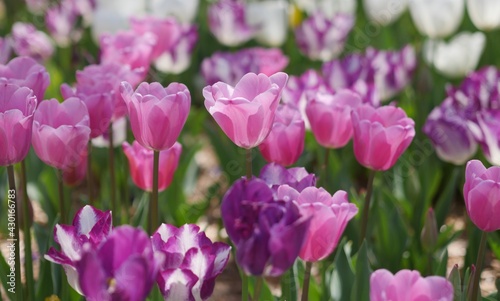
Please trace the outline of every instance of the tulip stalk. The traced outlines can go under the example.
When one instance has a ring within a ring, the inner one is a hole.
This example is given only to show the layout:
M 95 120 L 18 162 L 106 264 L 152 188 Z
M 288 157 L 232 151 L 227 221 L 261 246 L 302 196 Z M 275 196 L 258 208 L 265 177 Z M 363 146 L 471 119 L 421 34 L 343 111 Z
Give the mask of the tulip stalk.
M 57 170 L 58 190 L 59 198 L 60 220 L 61 224 L 66 224 L 66 213 L 64 195 L 63 173 L 62 170 Z
M 14 259 L 16 275 L 15 279 L 17 291 L 15 294 L 17 300 L 22 301 L 23 297 L 21 283 L 20 255 L 19 240 L 20 237 L 19 232 L 19 216 L 17 212 L 17 197 L 15 181 L 14 169 L 13 165 L 9 165 L 7 168 L 9 187 L 9 192 L 14 192 L 13 194 L 9 193 L 9 204 L 14 204 L 14 225 L 13 230 L 14 238 L 15 244 L 14 242 L 16 258 L 15 261 Z
M 475 267 L 476 267 L 476 272 L 473 279 L 473 284 L 471 292 L 470 300 L 475 301 L 479 300 L 478 299 L 479 293 L 479 283 L 481 275 L 482 268 L 486 251 L 487 239 L 487 232 L 483 231 L 482 232 L 479 249 L 478 252 L 477 259 Z
M 92 182 L 91 158 L 91 154 L 92 146 L 90 140 L 88 144 L 87 161 L 87 183 L 89 204 L 93 205 L 94 204 L 94 200 L 92 196 L 93 191 Z
M 152 196 L 150 205 L 151 227 L 151 231 L 153 231 L 158 228 L 159 224 L 158 219 L 158 190 L 159 184 L 158 186 L 159 168 L 159 158 L 160 152 L 156 150 L 154 150 L 153 169 L 153 185 Z
M 312 266 L 312 262 L 308 261 L 306 261 L 304 276 L 303 281 L 302 294 L 301 301 L 306 301 L 308 300 L 309 288 L 310 278 Z
M 364 241 L 365 240 L 368 222 L 369 214 L 370 203 L 373 190 L 373 184 L 376 173 L 376 171 L 375 170 L 371 170 L 369 176 L 367 186 L 367 191 L 365 197 L 365 201 L 363 206 L 363 210 L 361 224 L 361 234 L 360 241 Z
M 253 174 L 252 173 L 252 149 L 250 148 L 248 149 L 246 149 L 246 176 L 247 180 L 249 180 L 251 179 Z
M 261 277 L 256 277 L 255 287 L 254 288 L 254 292 L 252 300 L 255 301 L 259 301 L 260 299 L 261 292 L 263 284 L 263 278 Z
M 111 211 L 115 214 L 117 213 L 115 209 L 116 209 L 116 181 L 115 177 L 114 156 L 114 151 L 113 132 L 112 123 L 110 123 L 109 130 L 109 158 L 110 178 L 111 192 L 110 196 L 111 200 Z
M 30 300 L 34 298 L 34 284 L 33 267 L 31 247 L 31 235 L 29 219 L 30 219 L 30 214 L 29 207 L 30 203 L 27 190 L 27 186 L 26 167 L 24 159 L 21 163 L 21 177 L 23 193 L 23 220 L 24 218 L 23 227 L 24 240 L 25 268 L 25 273 L 27 290 L 27 294 L 26 299 Z

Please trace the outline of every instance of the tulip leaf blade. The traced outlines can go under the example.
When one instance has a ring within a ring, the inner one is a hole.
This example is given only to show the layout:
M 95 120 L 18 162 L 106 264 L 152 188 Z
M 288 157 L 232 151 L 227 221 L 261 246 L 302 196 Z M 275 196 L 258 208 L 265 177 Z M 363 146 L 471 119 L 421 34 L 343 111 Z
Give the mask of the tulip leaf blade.
M 324 281 L 327 283 L 329 294 L 331 299 L 337 301 L 349 301 L 351 294 L 351 290 L 354 284 L 355 279 L 355 275 L 353 271 L 352 263 L 350 260 L 348 253 L 348 246 L 346 245 L 345 238 L 339 247 L 332 266 L 332 271 L 327 274 L 328 278 Z
M 364 240 L 357 255 L 356 261 L 355 274 L 355 278 L 351 296 L 351 301 L 369 301 L 370 278 L 371 270 L 369 261 L 368 257 L 367 244 Z

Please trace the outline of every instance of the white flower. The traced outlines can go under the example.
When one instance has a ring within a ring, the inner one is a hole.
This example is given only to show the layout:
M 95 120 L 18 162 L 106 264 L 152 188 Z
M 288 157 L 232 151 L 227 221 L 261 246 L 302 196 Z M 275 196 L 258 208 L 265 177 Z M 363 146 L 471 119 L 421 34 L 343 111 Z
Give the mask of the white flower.
M 96 6 L 92 20 L 92 35 L 96 42 L 99 40 L 99 36 L 104 33 L 108 33 L 112 34 L 125 29 L 129 29 L 129 21 L 130 17 L 135 16 L 139 17 L 146 14 L 146 2 L 143 0 L 96 0 Z
M 410 0 L 410 4 L 409 8 L 414 23 L 417 28 L 422 34 L 432 38 L 442 38 L 450 35 L 457 30 L 462 20 L 464 12 L 464 0 Z
M 408 5 L 408 0 L 364 0 L 364 9 L 367 16 L 370 20 L 381 25 L 388 25 L 398 19 L 406 9 Z
M 248 3 L 246 9 L 246 19 L 249 25 L 257 29 L 255 38 L 259 42 L 269 46 L 276 47 L 282 45 L 285 41 L 287 36 L 288 16 L 288 2 L 281 0 L 265 0 L 267 1 L 254 2 Z
M 473 23 L 478 29 L 485 30 L 491 30 L 500 27 L 500 0 L 467 0 L 467 7 L 468 13 Z
M 467 32 L 463 32 L 458 34 L 447 43 L 443 41 L 427 41 L 424 47 L 424 54 L 426 61 L 434 66 L 438 72 L 448 77 L 463 77 L 476 68 L 482 53 L 484 49 L 486 40 L 485 35 L 481 32 L 471 33 Z
M 152 15 L 159 17 L 173 16 L 179 21 L 184 24 L 188 24 L 193 22 L 198 12 L 199 0 L 149 0 L 150 4 L 148 8 Z
M 342 13 L 355 16 L 356 12 L 356 0 L 294 0 L 295 4 L 302 10 L 306 11 L 308 14 L 312 14 L 318 11 L 320 11 L 326 16 L 331 18 L 332 17 L 339 13 Z

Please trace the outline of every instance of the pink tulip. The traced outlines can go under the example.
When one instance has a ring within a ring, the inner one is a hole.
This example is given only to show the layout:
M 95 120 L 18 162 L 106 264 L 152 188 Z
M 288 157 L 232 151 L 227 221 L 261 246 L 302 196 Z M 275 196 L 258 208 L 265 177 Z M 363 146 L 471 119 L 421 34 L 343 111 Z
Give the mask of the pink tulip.
M 495 231 L 500 229 L 500 167 L 494 166 L 487 169 L 479 160 L 472 160 L 467 163 L 466 170 L 466 178 L 464 186 L 464 196 L 466 208 L 469 216 L 473 223 L 480 229 L 487 232 Z
M 431 301 L 435 300 L 444 301 L 452 301 L 454 296 L 454 292 L 452 284 L 443 277 L 436 276 L 422 277 L 418 271 L 402 270 L 394 275 L 390 272 L 384 269 L 379 269 L 372 273 L 370 279 L 370 301 L 383 301 L 387 300 L 396 301 Z
M 19 56 L 28 56 L 38 61 L 46 60 L 51 57 L 54 51 L 54 47 L 49 37 L 43 31 L 39 31 L 33 24 L 20 22 L 13 23 L 11 35 L 12 37 L 12 47 L 15 53 Z
M 165 88 L 160 84 L 156 82 L 150 84 L 145 82 L 141 83 L 135 91 L 128 82 L 121 82 L 120 91 L 127 105 L 133 134 L 137 141 L 146 148 L 158 151 L 168 149 L 174 145 L 187 119 L 189 113 L 191 101 L 190 93 L 185 85 L 178 83 L 172 83 Z
M 46 100 L 41 103 L 34 115 L 33 132 L 32 141 L 35 152 L 39 158 L 47 164 L 61 170 L 66 170 L 77 167 L 81 162 L 81 155 L 87 147 L 90 135 L 89 120 L 88 110 L 83 102 L 79 99 L 75 97 L 71 97 L 60 104 L 57 99 Z
M 308 187 L 299 193 L 294 189 L 287 185 L 283 185 L 278 188 L 277 194 L 279 199 L 290 201 L 296 201 L 305 215 L 311 217 L 307 238 L 303 245 L 299 255 L 301 259 L 311 262 L 319 261 L 325 258 L 334 251 L 348 223 L 358 212 L 358 208 L 353 204 L 348 202 L 347 192 L 339 190 L 332 197 L 324 188 Z
M 8 166 L 22 161 L 27 155 L 30 147 L 31 141 L 33 118 L 37 102 L 37 100 L 32 91 L 28 88 L 6 83 L 1 83 L 0 86 L 0 151 L 0 166 Z
M 154 65 L 157 70 L 165 73 L 178 74 L 183 72 L 191 65 L 191 57 L 198 40 L 198 29 L 196 25 L 188 24 L 179 24 L 180 35 L 179 34 L 169 50 L 164 52 L 154 61 Z
M 218 82 L 211 86 L 207 86 L 203 89 L 203 93 L 205 100 L 205 107 L 214 118 L 224 132 L 234 143 L 240 147 L 248 149 L 252 148 L 261 144 L 270 132 L 283 87 L 285 87 L 289 75 L 279 72 L 269 77 L 264 74 L 249 73 L 243 76 L 239 82 L 234 87 L 222 82 Z
M 310 95 L 309 100 L 306 106 L 306 113 L 311 126 L 312 131 L 319 144 L 327 148 L 339 148 L 345 146 L 351 138 L 353 133 L 353 128 L 351 120 L 351 111 L 362 104 L 362 99 L 358 94 L 349 90 L 341 90 L 334 94 L 320 92 Z
M 18 57 L 13 59 L 5 65 L 0 65 L 0 82 L 7 82 L 23 87 L 27 87 L 31 89 L 36 97 L 39 105 L 44 97 L 45 92 L 50 82 L 49 75 L 44 66 L 38 63 L 33 59 L 29 57 Z
M 174 18 L 159 18 L 151 16 L 142 18 L 132 17 L 130 23 L 133 32 L 134 32 L 138 35 L 142 35 L 148 33 L 152 33 L 155 37 L 155 42 L 151 54 L 151 59 L 154 60 L 159 57 L 163 53 L 169 51 L 174 45 L 174 44 L 179 38 L 181 34 L 181 26 Z
M 270 132 L 266 139 L 259 145 L 259 149 L 267 162 L 274 162 L 286 166 L 294 164 L 298 159 L 302 153 L 304 148 L 305 130 L 305 124 L 299 111 L 291 106 L 287 105 L 279 105 L 276 111 L 275 119 Z
M 126 142 L 122 143 L 123 150 L 128 159 L 130 167 L 130 171 L 134 184 L 143 190 L 148 191 L 152 191 L 153 183 L 153 151 L 142 146 L 135 140 L 132 145 L 132 146 Z M 182 151 L 182 147 L 180 143 L 177 142 L 170 148 L 160 151 L 159 162 L 159 177 L 158 181 L 159 185 L 159 192 L 165 190 L 170 184 L 178 165 L 180 156 Z
M 384 106 L 377 108 L 367 105 L 363 105 L 353 110 L 351 115 L 354 132 L 353 133 L 353 145 L 355 156 L 359 163 L 368 168 L 375 170 L 388 170 L 393 166 L 401 155 L 408 147 L 415 136 L 414 121 L 408 117 L 402 109 L 391 106 Z

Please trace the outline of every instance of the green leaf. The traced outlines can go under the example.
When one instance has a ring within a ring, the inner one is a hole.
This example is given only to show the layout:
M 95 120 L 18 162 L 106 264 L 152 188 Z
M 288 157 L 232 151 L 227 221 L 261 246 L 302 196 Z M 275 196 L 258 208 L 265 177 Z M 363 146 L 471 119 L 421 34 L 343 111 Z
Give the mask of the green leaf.
M 355 270 L 356 272 L 355 279 L 351 296 L 351 301 L 369 301 L 370 276 L 371 272 L 368 256 L 367 252 L 366 241 L 364 241 L 361 246 L 360 250 L 358 252 L 356 262 L 356 266 Z
M 355 279 L 355 275 L 353 269 L 347 250 L 348 248 L 344 241 L 338 248 L 338 250 L 332 266 L 331 272 L 327 273 L 328 277 L 325 281 L 328 287 L 330 297 L 336 301 L 348 301 L 350 300 L 352 288 L 354 284 Z
M 448 252 L 445 248 L 445 250 L 442 255 L 439 264 L 436 268 L 434 272 L 435 275 L 444 277 L 446 274 L 447 265 L 448 261 Z
M 445 219 L 449 212 L 451 207 L 451 203 L 453 199 L 459 177 L 461 174 L 461 168 L 455 168 L 452 173 L 436 204 L 435 209 L 436 216 L 438 228 L 439 227 L 444 224 Z
M 283 275 L 281 280 L 282 294 L 282 300 L 297 301 L 298 299 L 298 280 L 296 276 L 297 268 L 297 260 L 290 269 Z
M 0 253 L 0 270 L 1 276 L 0 274 L 0 279 L 4 288 L 8 295 L 11 300 L 15 300 L 16 295 L 7 291 L 11 287 L 7 284 L 9 281 L 7 276 L 10 272 L 10 267 L 7 263 L 1 252 Z
M 450 273 L 448 277 L 448 279 L 451 283 L 453 285 L 454 291 L 454 300 L 461 300 L 462 296 L 462 292 L 461 281 L 460 273 L 457 264 L 455 264 Z

